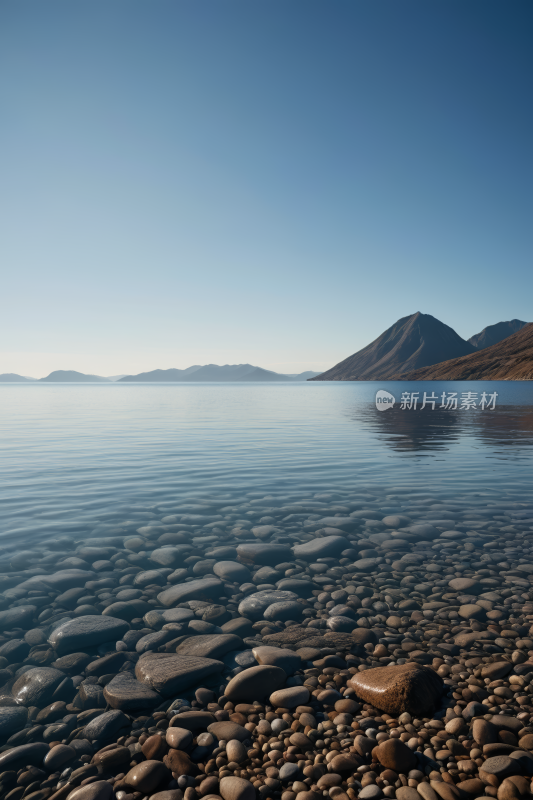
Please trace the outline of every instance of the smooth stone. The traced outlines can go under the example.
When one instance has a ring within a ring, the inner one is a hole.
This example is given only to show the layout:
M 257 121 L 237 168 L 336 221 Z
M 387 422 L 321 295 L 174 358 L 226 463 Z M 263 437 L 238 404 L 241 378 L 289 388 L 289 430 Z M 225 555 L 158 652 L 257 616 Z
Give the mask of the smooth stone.
M 302 774 L 300 769 L 296 763 L 288 762 L 284 763 L 279 771 L 279 779 L 282 781 L 286 781 L 291 782 L 299 779 Z
M 52 701 L 54 692 L 66 677 L 64 673 L 56 669 L 45 667 L 34 667 L 22 674 L 14 683 L 12 689 L 12 694 L 17 703 L 27 707 L 32 706 L 43 707 L 47 705 Z
M 292 548 L 295 558 L 301 558 L 305 560 L 316 560 L 317 558 L 334 557 L 338 557 L 342 552 L 350 547 L 350 541 L 341 536 L 325 536 L 320 538 L 316 538 L 302 544 L 296 545 Z
M 163 759 L 165 766 L 171 771 L 173 775 L 179 777 L 183 775 L 189 775 L 194 767 L 188 754 L 179 750 L 171 749 Z
M 418 762 L 414 753 L 400 739 L 394 738 L 382 742 L 377 748 L 376 753 L 379 763 L 388 769 L 394 770 L 397 774 L 407 774 L 410 770 L 415 768 Z
M 258 647 L 253 648 L 252 652 L 258 664 L 263 664 L 276 666 L 281 668 L 288 675 L 292 675 L 300 669 L 302 664 L 302 658 L 292 650 L 263 645 Z
M 104 712 L 93 719 L 84 727 L 83 732 L 84 737 L 90 741 L 98 740 L 105 741 L 115 738 L 116 735 L 125 728 L 130 726 L 130 720 L 121 710 L 112 710 Z
M 190 638 L 179 644 L 176 649 L 176 653 L 201 658 L 220 659 L 230 651 L 244 649 L 245 646 L 243 640 L 235 634 L 222 633 L 218 634 L 197 635 Z
M 186 544 L 181 544 L 176 546 L 158 548 L 151 552 L 150 560 L 164 567 L 173 567 L 182 563 L 184 559 L 190 554 L 191 546 Z
M 369 784 L 359 791 L 358 797 L 362 800 L 380 800 L 381 797 L 383 797 L 383 793 L 381 789 L 375 784 Z
M 172 749 L 183 750 L 189 746 L 192 742 L 193 738 L 192 732 L 186 729 L 177 727 L 170 727 L 166 729 L 166 739 L 167 743 Z
M 194 611 L 192 609 L 184 608 L 173 608 L 165 610 L 161 613 L 164 623 L 178 623 L 187 622 L 195 617 Z
M 49 746 L 45 743 L 36 742 L 15 747 L 0 754 L 0 774 L 4 772 L 12 770 L 16 771 L 28 765 L 35 766 L 40 766 L 43 760 L 49 751 Z
M 122 601 L 118 601 L 106 607 L 102 612 L 103 617 L 111 617 L 128 623 L 137 618 L 141 618 L 152 608 L 146 601 L 139 599 L 134 599 L 126 602 Z
M 359 672 L 348 681 L 348 685 L 355 690 L 357 696 L 366 702 L 371 704 L 380 710 L 392 715 L 406 712 L 419 716 L 426 716 L 439 702 L 444 689 L 443 680 L 432 670 L 411 662 L 403 665 L 398 665 L 375 668 Z
M 245 702 L 250 702 L 263 699 L 281 686 L 286 681 L 286 674 L 281 668 L 269 665 L 260 665 L 250 668 L 239 673 L 229 682 L 225 690 L 225 695 L 230 701 Z
M 258 621 L 264 618 L 264 613 L 268 607 L 279 602 L 292 601 L 296 599 L 296 595 L 290 591 L 266 590 L 251 594 L 244 598 L 240 603 L 238 607 L 238 613 L 242 616 L 254 621 Z
M 236 617 L 221 625 L 221 628 L 224 633 L 230 633 L 235 634 L 244 639 L 245 637 L 252 636 L 254 632 L 251 621 L 244 617 Z
M 152 708 L 161 704 L 163 697 L 144 683 L 138 682 L 130 672 L 123 672 L 116 675 L 104 688 L 104 696 L 107 702 L 112 708 L 127 711 L 134 711 L 147 708 Z
M 486 610 L 479 605 L 470 603 L 461 605 L 458 612 L 460 617 L 467 620 L 473 619 L 477 620 L 482 621 L 486 620 Z
M 168 781 L 171 775 L 168 769 L 162 762 L 153 760 L 142 762 L 130 770 L 124 778 L 126 785 L 131 787 L 134 791 L 138 791 L 147 794 L 154 792 L 165 780 Z
M 61 570 L 49 575 L 42 575 L 38 576 L 39 580 L 45 583 L 52 588 L 58 590 L 65 590 L 71 588 L 79 587 L 95 577 L 95 572 L 79 569 L 68 569 L 66 570 Z
M 271 705 L 278 707 L 295 708 L 300 705 L 305 705 L 309 700 L 310 694 L 308 689 L 304 686 L 294 686 L 283 689 L 280 689 L 272 693 L 269 698 Z
M 209 725 L 217 721 L 213 713 L 201 711 L 187 711 L 178 714 L 171 719 L 170 723 L 170 727 L 180 727 L 184 729 L 189 730 L 194 734 L 207 729 Z
M 232 721 L 217 721 L 208 726 L 207 730 L 215 736 L 220 741 L 222 740 L 229 741 L 234 739 L 242 742 L 250 738 L 250 732 L 242 726 Z
M 279 601 L 268 606 L 263 615 L 266 620 L 280 621 L 297 620 L 301 619 L 303 610 L 303 606 L 299 603 L 295 601 Z
M 284 578 L 276 582 L 276 589 L 283 591 L 288 591 L 293 593 L 300 597 L 306 598 L 310 596 L 316 585 L 311 581 L 287 577 L 289 578 Z
M 224 585 L 220 580 L 211 578 L 205 578 L 191 581 L 173 586 L 160 593 L 157 598 L 162 605 L 168 607 L 177 605 L 181 603 L 193 600 L 212 601 L 217 599 L 224 594 Z
M 9 630 L 16 628 L 20 628 L 27 630 L 33 623 L 33 619 L 37 611 L 36 606 L 30 605 L 20 606 L 8 610 L 0 611 L 0 631 Z
M 73 748 L 66 744 L 58 744 L 49 750 L 43 761 L 44 766 L 51 772 L 55 772 L 65 765 L 77 757 L 77 753 Z
M 220 781 L 220 794 L 223 800 L 255 800 L 256 796 L 255 788 L 252 783 L 242 778 L 231 776 L 223 777 Z
M 14 733 L 24 728 L 28 718 L 28 710 L 23 706 L 15 706 L 13 707 L 0 707 L 0 737 L 7 738 Z
M 355 620 L 350 617 L 337 615 L 329 618 L 326 623 L 329 629 L 335 632 L 343 632 L 350 633 L 356 626 Z
M 198 684 L 207 677 L 221 673 L 225 667 L 222 661 L 182 654 L 150 653 L 140 658 L 137 663 L 135 673 L 137 680 L 150 686 L 164 697 L 169 697 Z
M 474 579 L 466 578 L 453 578 L 448 585 L 453 591 L 464 594 L 477 595 L 483 591 L 482 585 Z
M 481 678 L 489 678 L 491 681 L 503 678 L 511 672 L 513 668 L 513 662 L 503 661 L 489 663 L 483 666 L 481 672 Z
M 498 777 L 511 774 L 517 771 L 517 765 L 515 761 L 509 757 L 504 755 L 500 755 L 498 756 L 494 756 L 485 760 L 481 768 L 486 773 L 494 775 Z
M 329 527 L 332 528 L 344 530 L 350 532 L 359 529 L 360 524 L 358 519 L 351 517 L 340 517 L 332 516 L 330 517 L 325 517 L 318 520 L 316 524 L 320 527 L 325 528 Z M 342 549 L 346 549 L 350 543 L 345 540 L 346 544 Z
M 270 543 L 257 543 L 243 543 L 238 545 L 237 550 L 238 556 L 246 563 L 258 564 L 261 565 L 274 566 L 285 561 L 290 561 L 292 557 L 291 549 L 285 545 Z
M 67 800 L 112 800 L 114 793 L 111 784 L 104 780 L 102 781 L 96 781 L 77 788 L 70 792 L 67 797 Z
M 213 566 L 213 573 L 223 580 L 240 584 L 251 581 L 252 576 L 249 569 L 242 564 L 235 561 L 220 561 Z
M 129 624 L 122 620 L 108 616 L 82 616 L 64 623 L 51 632 L 48 641 L 60 656 L 69 652 L 81 650 L 85 647 L 90 647 L 121 639 L 129 628 Z

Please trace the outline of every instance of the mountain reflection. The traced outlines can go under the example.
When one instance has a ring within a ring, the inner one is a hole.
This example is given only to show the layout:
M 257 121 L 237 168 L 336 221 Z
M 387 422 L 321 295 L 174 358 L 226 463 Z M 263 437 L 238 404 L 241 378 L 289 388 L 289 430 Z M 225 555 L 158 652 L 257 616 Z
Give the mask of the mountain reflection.
M 376 409 L 375 405 L 369 403 L 349 416 L 377 434 L 379 440 L 398 452 L 443 452 L 463 437 L 476 439 L 480 446 L 503 447 L 529 447 L 533 445 L 533 408 L 526 406 L 502 406 L 492 410 L 461 410 L 431 409 L 403 410 L 397 405 L 383 412 Z

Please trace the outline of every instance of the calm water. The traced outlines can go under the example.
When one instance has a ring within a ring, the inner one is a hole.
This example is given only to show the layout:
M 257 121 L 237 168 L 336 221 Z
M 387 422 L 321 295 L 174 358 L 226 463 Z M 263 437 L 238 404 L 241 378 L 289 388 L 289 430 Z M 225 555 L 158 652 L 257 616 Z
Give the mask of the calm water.
M 188 497 L 238 500 L 250 492 L 305 497 L 324 490 L 366 489 L 383 495 L 383 503 L 400 508 L 402 493 L 475 501 L 480 495 L 530 502 L 533 470 L 533 384 L 527 383 L 362 383 L 220 384 L 0 385 L 0 534 L 3 546 L 20 548 L 36 538 L 59 533 L 92 531 L 99 526 L 113 525 L 135 510 L 152 507 L 165 508 Z M 376 389 L 387 389 L 398 399 L 403 391 L 429 392 L 498 392 L 495 410 L 403 410 L 397 405 L 386 412 L 377 412 L 374 400 Z

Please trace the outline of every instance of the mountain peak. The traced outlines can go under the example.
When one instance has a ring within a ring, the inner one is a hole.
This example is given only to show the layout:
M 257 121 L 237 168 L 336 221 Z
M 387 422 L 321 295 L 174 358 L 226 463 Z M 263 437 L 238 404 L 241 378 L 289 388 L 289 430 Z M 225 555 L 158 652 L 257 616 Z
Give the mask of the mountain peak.
M 479 333 L 471 337 L 468 341 L 475 347 L 480 350 L 498 343 L 506 338 L 522 329 L 527 323 L 518 319 L 514 319 L 509 321 L 501 322 L 488 326 Z
M 370 344 L 313 380 L 379 380 L 392 379 L 397 373 L 432 365 L 444 360 L 466 355 L 475 352 L 474 346 L 461 338 L 454 330 L 431 315 L 418 312 L 400 319 Z

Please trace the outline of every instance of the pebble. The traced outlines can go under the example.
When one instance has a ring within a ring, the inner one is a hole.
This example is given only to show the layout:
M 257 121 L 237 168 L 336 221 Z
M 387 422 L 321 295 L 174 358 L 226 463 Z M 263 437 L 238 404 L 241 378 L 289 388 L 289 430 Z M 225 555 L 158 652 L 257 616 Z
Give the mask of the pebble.
M 400 800 L 456 800 L 486 796 L 514 800 L 528 795 L 533 771 L 533 552 L 533 509 L 499 508 L 492 498 L 478 497 L 473 510 L 469 501 L 436 503 L 399 491 L 386 499 L 375 489 L 303 498 L 253 495 L 234 504 L 176 503 L 170 511 L 144 510 L 144 516 L 100 538 L 96 534 L 52 540 L 6 560 L 0 580 L 0 794 L 5 797 L 15 786 L 30 787 L 29 800 L 62 800 L 79 793 L 79 800 L 205 800 L 244 796 L 271 800 L 317 800 L 326 793 L 333 800 L 396 798 Z M 134 770 L 160 783 L 147 790 L 127 784 Z

